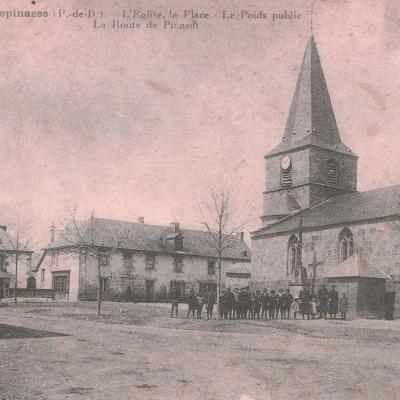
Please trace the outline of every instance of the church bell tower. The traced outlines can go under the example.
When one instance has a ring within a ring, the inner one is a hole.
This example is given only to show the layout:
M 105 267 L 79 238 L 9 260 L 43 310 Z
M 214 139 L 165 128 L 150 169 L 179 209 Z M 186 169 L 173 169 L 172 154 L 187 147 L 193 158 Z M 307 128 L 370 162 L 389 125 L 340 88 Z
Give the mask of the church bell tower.
M 264 227 L 279 221 L 300 210 L 312 207 L 332 197 L 357 191 L 357 155 L 350 150 L 341 140 L 315 41 L 312 35 L 307 44 L 302 63 L 282 140 L 274 149 L 265 156 L 266 162 L 266 180 L 264 196 L 262 221 Z

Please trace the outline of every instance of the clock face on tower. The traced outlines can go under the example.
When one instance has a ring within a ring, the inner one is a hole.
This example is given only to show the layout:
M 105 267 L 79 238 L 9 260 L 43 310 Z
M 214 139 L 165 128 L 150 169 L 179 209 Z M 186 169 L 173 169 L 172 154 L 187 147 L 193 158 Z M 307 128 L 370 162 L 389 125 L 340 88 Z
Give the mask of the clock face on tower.
M 280 164 L 282 169 L 285 170 L 289 169 L 291 165 L 291 160 L 289 156 L 287 155 L 286 155 L 282 157 Z

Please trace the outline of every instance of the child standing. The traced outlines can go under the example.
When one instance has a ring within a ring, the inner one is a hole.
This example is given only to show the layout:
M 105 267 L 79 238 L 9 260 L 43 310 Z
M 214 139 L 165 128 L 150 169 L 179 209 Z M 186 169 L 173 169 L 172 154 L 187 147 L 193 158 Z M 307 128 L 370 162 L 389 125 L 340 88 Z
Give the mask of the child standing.
M 310 306 L 311 316 L 314 320 L 317 313 L 317 299 L 315 295 L 313 295 L 311 299 Z
M 300 307 L 299 298 L 295 298 L 292 304 L 291 305 L 291 312 L 293 313 L 294 319 L 296 319 L 298 314 L 300 310 Z
M 348 311 L 348 305 L 349 307 L 348 298 L 345 292 L 343 292 L 339 302 L 339 308 L 341 315 L 341 319 L 344 320 L 346 319 L 346 314 Z

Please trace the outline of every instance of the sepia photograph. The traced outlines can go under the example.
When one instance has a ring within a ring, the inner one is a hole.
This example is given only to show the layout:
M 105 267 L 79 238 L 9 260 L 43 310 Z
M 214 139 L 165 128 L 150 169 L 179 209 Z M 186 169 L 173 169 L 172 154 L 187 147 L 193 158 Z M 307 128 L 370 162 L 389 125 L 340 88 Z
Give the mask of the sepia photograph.
M 386 0 L 5 0 L 0 5 L 0 147 L 2 192 L 0 202 L 0 400 L 171 400 L 368 400 L 400 398 L 400 107 L 400 2 Z

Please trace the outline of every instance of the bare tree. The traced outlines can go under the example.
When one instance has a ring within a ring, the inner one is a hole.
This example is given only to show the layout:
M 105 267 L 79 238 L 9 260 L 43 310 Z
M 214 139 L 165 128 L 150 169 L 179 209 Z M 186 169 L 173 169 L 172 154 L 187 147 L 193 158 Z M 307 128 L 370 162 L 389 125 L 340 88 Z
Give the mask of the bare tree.
M 9 225 L 7 230 L 7 227 L 2 227 L 4 236 L 5 236 L 7 241 L 6 246 L 9 248 L 6 250 L 7 258 L 11 259 L 14 264 L 15 268 L 14 289 L 14 301 L 16 305 L 17 303 L 18 272 L 21 257 L 25 256 L 29 257 L 29 268 L 31 268 L 31 257 L 32 251 L 28 249 L 31 244 L 31 239 L 30 235 L 31 227 L 30 223 L 20 219 L 14 224 Z
M 102 290 L 102 282 L 101 267 L 108 258 L 119 249 L 123 240 L 127 238 L 127 231 L 117 237 L 114 233 L 108 233 L 106 237 L 102 235 L 100 227 L 98 225 L 99 220 L 95 218 L 93 212 L 89 220 L 83 222 L 76 220 L 76 209 L 59 232 L 59 237 L 68 244 L 78 249 L 80 254 L 83 253 L 86 259 L 91 258 L 95 260 L 97 265 L 97 276 L 98 280 L 97 295 L 97 315 L 100 316 L 101 312 Z
M 247 220 L 241 223 L 236 222 L 235 214 L 231 194 L 228 190 L 223 189 L 215 190 L 210 190 L 209 197 L 203 201 L 198 203 L 198 207 L 201 219 L 198 221 L 208 234 L 206 240 L 205 244 L 211 247 L 217 255 L 218 263 L 217 290 L 217 318 L 219 318 L 219 308 L 221 288 L 222 266 L 222 260 L 226 252 L 235 244 L 236 240 L 237 234 L 241 232 L 246 224 Z

